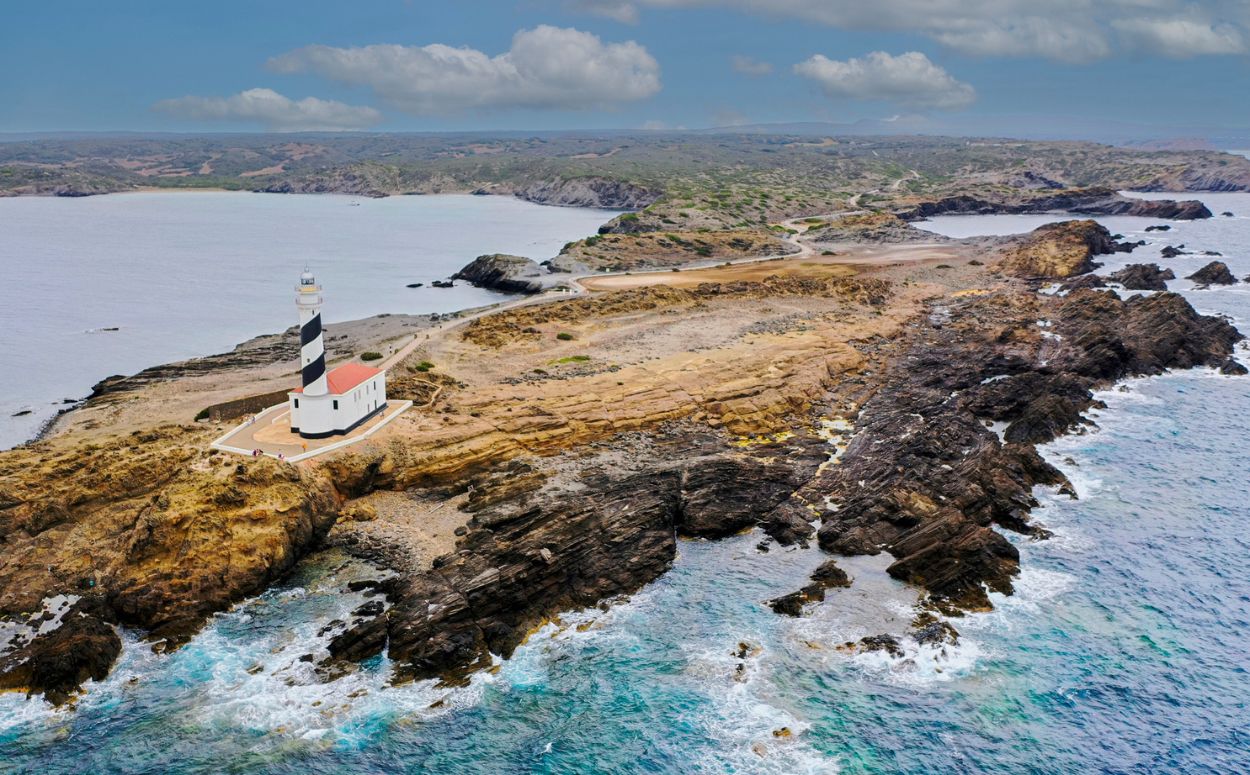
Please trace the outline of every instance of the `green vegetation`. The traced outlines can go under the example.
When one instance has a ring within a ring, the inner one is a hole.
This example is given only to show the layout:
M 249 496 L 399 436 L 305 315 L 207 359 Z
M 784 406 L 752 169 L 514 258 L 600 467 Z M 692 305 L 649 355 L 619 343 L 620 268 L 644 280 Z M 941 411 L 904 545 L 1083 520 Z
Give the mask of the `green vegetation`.
M 551 362 L 551 365 L 557 365 L 573 363 L 587 362 L 591 360 L 591 357 L 586 355 L 573 355 L 560 358 Z
M 575 338 L 573 334 L 568 332 L 559 332 L 556 336 L 557 339 L 561 341 L 570 341 Z
M 425 373 L 435 368 L 435 364 L 426 360 L 422 360 L 413 368 L 418 372 Z
M 384 357 L 381 352 L 373 351 L 365 351 L 360 356 L 361 360 L 366 362 L 371 361 L 380 360 Z
M 500 134 L 480 133 L 281 136 L 256 134 L 53 137 L 0 143 L 0 194 L 89 194 L 149 187 L 335 192 L 368 196 L 464 191 L 494 187 L 528 196 L 527 188 L 563 180 L 602 180 L 638 187 L 645 210 L 623 214 L 617 222 L 653 232 L 667 224 L 690 223 L 692 228 L 749 228 L 797 217 L 817 226 L 815 214 L 870 207 L 887 209 L 925 198 L 971 193 L 1023 198 L 1036 195 L 1038 190 L 1020 181 L 1026 172 L 1065 186 L 1171 190 L 1222 181 L 1230 187 L 1250 186 L 1250 160 L 1214 151 L 1144 151 L 1087 143 L 927 137 L 825 137 L 809 134 L 748 134 L 614 137 L 574 133 Z M 564 248 L 594 247 L 601 239 L 596 235 Z

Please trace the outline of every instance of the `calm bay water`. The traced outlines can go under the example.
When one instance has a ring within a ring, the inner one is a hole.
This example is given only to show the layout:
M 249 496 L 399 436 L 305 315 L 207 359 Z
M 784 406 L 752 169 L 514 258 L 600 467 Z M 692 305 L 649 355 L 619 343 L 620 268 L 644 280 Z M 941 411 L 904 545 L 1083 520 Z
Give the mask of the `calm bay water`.
M 1147 773 L 1250 772 L 1250 654 L 1244 646 L 1250 630 L 1250 381 L 1197 370 L 1131 382 L 1100 395 L 1109 407 L 1094 414 L 1100 430 L 1049 444 L 1044 454 L 1071 475 L 1082 498 L 1078 502 L 1042 489 L 1036 518 L 1056 534 L 1050 541 L 1017 540 L 1024 570 L 1014 597 L 995 596 L 996 611 L 955 620 L 962 644 L 945 652 L 911 647 L 904 660 L 838 652 L 837 643 L 904 627 L 915 594 L 884 575 L 885 558 L 851 558 L 842 563 L 856 580 L 798 621 L 772 615 L 762 601 L 797 587 L 822 558 L 818 550 L 755 552 L 755 535 L 716 542 L 684 542 L 675 570 L 607 613 L 576 614 L 538 634 L 495 674 L 478 675 L 469 688 L 450 690 L 424 683 L 390 688 L 384 658 L 330 684 L 319 681 L 299 655 L 325 652 L 317 630 L 364 599 L 343 591 L 357 566 L 326 554 L 307 560 L 287 583 L 218 616 L 186 648 L 156 657 L 129 635 L 123 661 L 108 680 L 92 686 L 74 713 L 9 696 L 0 697 L 0 768 L 19 772 L 528 773 L 661 772 Z M 1124 263 L 1156 260 L 1187 275 L 1210 258 L 1158 259 L 1163 244 L 1223 251 L 1238 277 L 1250 274 L 1250 218 L 1172 224 L 1173 232 L 1146 234 L 1140 219 L 1105 219 L 1110 228 L 1151 245 L 1110 259 L 1105 273 Z M 1184 280 L 1173 283 L 1202 311 L 1227 313 L 1250 330 L 1250 286 L 1198 291 Z M 928 227 L 948 233 L 1000 233 L 1033 227 L 1013 217 L 941 219 Z M 1250 214 L 1250 195 L 1207 196 L 1212 210 Z M 760 653 L 741 661 L 733 653 L 742 641 Z M 740 661 L 747 680 L 734 679 Z
M 252 336 L 280 331 L 296 322 L 291 290 L 304 266 L 312 267 L 326 289 L 325 321 L 345 321 L 382 313 L 448 312 L 498 301 L 504 296 L 462 285 L 452 289 L 432 289 L 429 281 L 445 278 L 482 253 L 509 252 L 544 260 L 554 256 L 565 242 L 587 236 L 617 213 L 603 210 L 545 207 L 506 197 L 451 196 L 368 198 L 208 192 L 127 193 L 77 199 L 0 197 L 0 450 L 25 441 L 69 399 L 82 398 L 100 378 L 175 360 L 221 352 Z M 404 287 L 416 281 L 426 285 L 418 290 Z

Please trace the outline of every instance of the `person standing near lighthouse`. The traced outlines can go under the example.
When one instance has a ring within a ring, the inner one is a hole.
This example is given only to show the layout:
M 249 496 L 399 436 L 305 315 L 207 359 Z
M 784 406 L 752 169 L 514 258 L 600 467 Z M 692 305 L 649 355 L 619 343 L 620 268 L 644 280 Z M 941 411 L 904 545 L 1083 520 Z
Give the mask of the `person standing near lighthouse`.
M 301 368 L 303 393 L 307 396 L 324 396 L 328 391 L 324 345 L 321 318 L 322 290 L 309 270 L 305 268 L 298 285 L 296 302 L 299 312 Z

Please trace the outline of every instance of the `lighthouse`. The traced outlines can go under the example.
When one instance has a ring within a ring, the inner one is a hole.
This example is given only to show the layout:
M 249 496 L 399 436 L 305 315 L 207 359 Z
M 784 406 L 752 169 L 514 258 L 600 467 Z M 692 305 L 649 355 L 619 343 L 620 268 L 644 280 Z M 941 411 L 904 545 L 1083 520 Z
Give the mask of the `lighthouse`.
M 321 290 L 313 275 L 306 267 L 296 288 L 296 302 L 299 314 L 300 346 L 302 385 L 302 392 L 308 396 L 322 396 L 328 392 L 321 314 L 322 299 Z
M 375 415 L 385 411 L 387 406 L 385 372 L 356 361 L 350 361 L 327 371 L 321 315 L 322 289 L 311 272 L 306 267 L 296 287 L 296 304 L 299 316 L 301 386 L 287 393 L 291 430 L 304 438 L 315 439 L 348 433 Z

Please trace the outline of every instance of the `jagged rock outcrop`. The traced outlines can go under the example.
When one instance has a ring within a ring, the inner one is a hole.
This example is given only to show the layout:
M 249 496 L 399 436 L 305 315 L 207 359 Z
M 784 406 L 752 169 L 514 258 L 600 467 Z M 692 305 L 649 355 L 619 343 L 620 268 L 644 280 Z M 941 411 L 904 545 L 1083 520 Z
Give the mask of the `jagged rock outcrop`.
M 812 437 L 758 445 L 749 450 L 725 450 L 723 442 L 697 434 L 672 433 L 668 445 L 654 448 L 654 458 L 621 462 L 610 455 L 583 462 L 574 487 L 562 480 L 548 480 L 540 490 L 512 492 L 475 512 L 454 553 L 435 560 L 433 569 L 413 575 L 387 595 L 394 601 L 385 619 L 386 639 L 376 637 L 377 619 L 360 622 L 360 635 L 338 635 L 346 643 L 385 643 L 402 677 L 441 677 L 451 681 L 464 671 L 488 665 L 490 653 L 508 656 L 531 630 L 560 611 L 589 607 L 604 599 L 632 592 L 669 569 L 675 557 L 677 535 L 724 536 L 770 521 L 770 513 L 811 476 L 827 454 L 821 441 Z M 478 479 L 488 489 L 491 479 Z
M 1195 282 L 1201 287 L 1212 285 L 1229 285 L 1237 283 L 1237 279 L 1232 274 L 1227 265 L 1219 261 L 1213 261 L 1185 278 Z
M 1139 290 L 1162 291 L 1167 290 L 1166 280 L 1176 280 L 1174 272 L 1170 269 L 1163 269 L 1153 262 L 1148 264 L 1133 264 L 1109 275 L 1110 279 L 1119 283 L 1129 290 Z
M 1101 289 L 1107 287 L 1107 283 L 1103 277 L 1091 273 L 1087 273 L 1076 277 L 1066 282 L 1059 287 L 1061 291 L 1068 292 L 1079 289 Z
M 1127 243 L 1117 243 L 1106 228 L 1091 219 L 1047 224 L 1024 236 L 1011 241 L 1001 249 L 997 267 L 1003 272 L 1018 277 L 1042 279 L 1062 279 L 1091 272 L 1100 265 L 1092 260 L 1094 256 L 1119 252 L 1130 252 L 1134 246 Z
M 110 440 L 106 447 L 34 445 L 0 454 L 0 481 L 5 483 L 0 505 L 0 614 L 14 616 L 38 610 L 44 600 L 61 594 L 90 596 L 61 627 L 28 643 L 22 654 L 48 670 L 0 664 L 0 682 L 61 699 L 84 675 L 95 676 L 116 657 L 109 624 L 126 624 L 174 644 L 184 641 L 209 615 L 261 590 L 291 567 L 333 524 L 339 505 L 337 494 L 326 477 L 265 458 L 249 459 L 209 452 L 205 433 L 169 427 Z M 56 655 L 70 653 L 70 662 Z
M 1200 201 L 1146 200 L 1126 197 L 1109 188 L 1089 188 L 1070 190 L 1013 200 L 994 200 L 968 195 L 953 196 L 930 202 L 925 202 L 899 212 L 899 216 L 906 220 L 920 220 L 942 214 L 976 214 L 1069 212 L 1084 215 L 1125 215 L 1176 220 L 1190 220 L 1210 218 L 1212 214 Z
M 515 195 L 519 198 L 537 203 L 550 205 L 635 210 L 644 208 L 657 200 L 661 193 L 640 185 L 610 178 L 591 176 L 572 178 L 560 178 L 528 184 L 516 190 Z
M 531 259 L 515 255 L 501 254 L 486 254 L 478 257 L 452 276 L 453 279 L 465 280 L 477 287 L 508 293 L 536 294 L 542 291 L 544 287 L 542 279 L 545 274 L 540 266 Z
M 883 385 L 859 410 L 854 437 L 837 465 L 827 467 L 795 496 L 815 503 L 827 495 L 839 508 L 825 514 L 817 537 L 822 548 L 838 554 L 873 554 L 885 550 L 896 559 L 887 570 L 892 576 L 924 588 L 939 610 L 988 608 L 987 589 L 1010 594 L 1019 562 L 1017 549 L 990 525 L 1045 536 L 1045 531 L 1029 522 L 1034 485 L 1067 486 L 1063 475 L 1040 457 L 1032 445 L 1049 440 L 1081 423 L 1081 413 L 1093 404 L 1091 389 L 1122 377 L 1225 362 L 1241 335 L 1223 319 L 1199 316 L 1180 295 L 1164 293 L 1122 301 L 1110 293 L 1077 289 L 1064 298 L 1002 294 L 959 302 L 947 309 L 948 320 L 917 335 L 883 380 Z M 990 421 L 1007 424 L 1001 439 L 985 425 Z M 1045 330 L 1036 321 L 1049 320 Z

